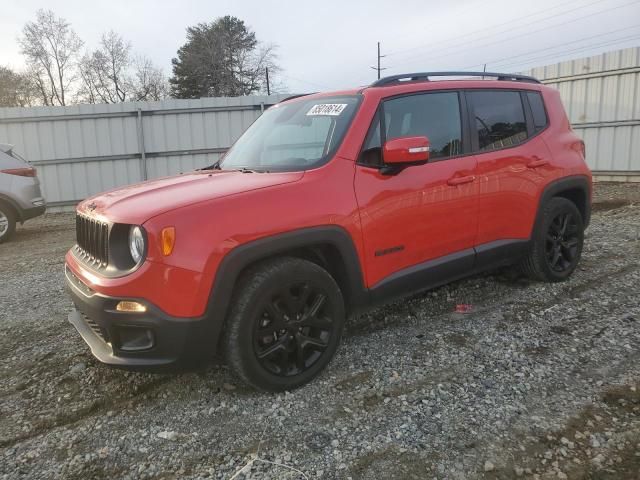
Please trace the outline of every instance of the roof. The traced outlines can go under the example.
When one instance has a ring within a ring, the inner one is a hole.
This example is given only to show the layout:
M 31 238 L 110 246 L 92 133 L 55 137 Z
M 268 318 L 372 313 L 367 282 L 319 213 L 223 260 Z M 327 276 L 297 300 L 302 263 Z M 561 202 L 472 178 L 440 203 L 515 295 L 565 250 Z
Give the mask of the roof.
M 500 81 L 511 81 L 533 83 L 541 83 L 536 78 L 524 75 L 507 73 L 485 72 L 444 71 L 439 72 L 422 72 L 402 74 L 384 77 L 372 83 L 370 87 L 377 87 L 397 84 L 403 82 L 422 82 L 431 81 L 431 77 L 457 77 L 463 79 L 466 77 L 480 77 L 484 80 L 487 76 Z
M 367 92 L 376 92 L 376 96 L 385 97 L 396 94 L 409 93 L 415 91 L 438 89 L 455 89 L 461 87 L 460 83 L 464 82 L 464 88 L 485 88 L 490 85 L 492 89 L 498 87 L 507 88 L 540 90 L 543 86 L 540 81 L 533 77 L 519 74 L 488 72 L 423 72 L 402 74 L 384 77 L 367 86 L 345 90 L 295 95 L 284 100 L 285 101 L 298 99 L 302 97 L 315 98 L 329 97 L 345 95 L 355 95 Z M 429 77 L 438 77 L 438 81 L 432 81 Z

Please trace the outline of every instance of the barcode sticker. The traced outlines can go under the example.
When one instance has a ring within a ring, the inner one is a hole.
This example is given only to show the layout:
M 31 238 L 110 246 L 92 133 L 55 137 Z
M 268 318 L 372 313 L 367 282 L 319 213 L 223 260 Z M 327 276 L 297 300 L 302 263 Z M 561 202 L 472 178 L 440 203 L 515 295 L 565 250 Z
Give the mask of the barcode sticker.
M 305 114 L 308 116 L 316 116 L 320 115 L 325 116 L 339 116 L 348 104 L 316 104 Z

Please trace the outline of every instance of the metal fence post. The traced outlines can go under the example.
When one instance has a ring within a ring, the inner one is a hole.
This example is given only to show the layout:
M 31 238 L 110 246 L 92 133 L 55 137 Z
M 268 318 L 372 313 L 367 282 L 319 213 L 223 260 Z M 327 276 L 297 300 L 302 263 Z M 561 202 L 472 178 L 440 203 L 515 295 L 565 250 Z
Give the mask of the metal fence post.
M 148 180 L 148 174 L 146 156 L 144 138 L 144 131 L 142 113 L 142 109 L 138 107 L 137 112 L 137 132 L 138 140 L 139 152 L 141 156 L 141 166 L 142 180 Z

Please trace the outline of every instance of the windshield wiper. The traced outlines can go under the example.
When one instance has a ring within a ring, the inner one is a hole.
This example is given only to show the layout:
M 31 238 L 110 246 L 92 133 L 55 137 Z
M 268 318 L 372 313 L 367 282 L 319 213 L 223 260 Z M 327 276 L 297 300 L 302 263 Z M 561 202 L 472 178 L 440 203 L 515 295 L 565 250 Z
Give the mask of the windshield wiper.
M 199 171 L 212 170 L 221 170 L 220 163 L 221 161 L 219 160 L 217 161 L 211 165 L 198 169 Z
M 252 169 L 248 167 L 244 166 L 233 170 L 236 171 L 243 173 L 269 173 L 269 171 L 268 170 L 264 170 Z

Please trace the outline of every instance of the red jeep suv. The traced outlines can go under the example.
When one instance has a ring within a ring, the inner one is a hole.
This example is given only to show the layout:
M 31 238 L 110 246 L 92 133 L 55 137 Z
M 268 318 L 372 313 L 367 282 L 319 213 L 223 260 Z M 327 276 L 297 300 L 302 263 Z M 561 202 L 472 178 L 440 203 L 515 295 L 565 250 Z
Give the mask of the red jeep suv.
M 216 164 L 201 170 L 121 188 L 88 199 L 77 206 L 77 243 L 66 255 L 65 278 L 76 309 L 68 317 L 101 362 L 118 366 L 144 367 L 203 362 L 221 348 L 229 365 L 244 382 L 260 389 L 278 391 L 296 388 L 315 377 L 336 353 L 346 317 L 371 306 L 499 266 L 518 265 L 530 278 L 552 282 L 565 280 L 577 267 L 591 210 L 591 174 L 585 163 L 584 144 L 571 128 L 557 91 L 523 75 L 439 71 L 386 77 L 364 88 L 294 97 L 269 108 Z

